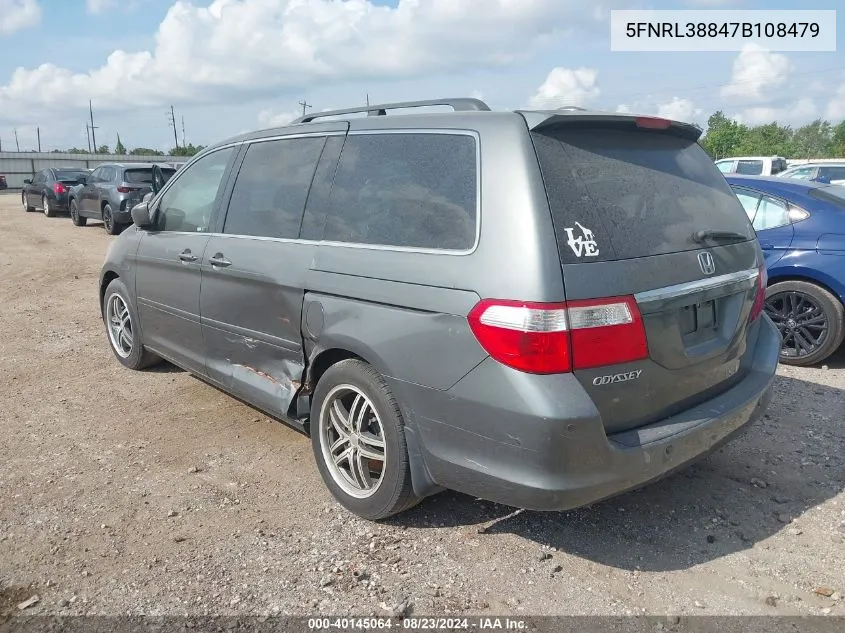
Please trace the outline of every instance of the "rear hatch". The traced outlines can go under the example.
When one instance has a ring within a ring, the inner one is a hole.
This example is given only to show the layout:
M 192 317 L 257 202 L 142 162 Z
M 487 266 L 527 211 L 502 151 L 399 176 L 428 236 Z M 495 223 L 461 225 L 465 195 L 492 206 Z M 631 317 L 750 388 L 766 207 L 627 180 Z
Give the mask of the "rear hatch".
M 152 167 L 138 167 L 136 168 L 129 168 L 124 171 L 124 177 L 123 181 L 118 188 L 118 192 L 122 194 L 128 194 L 126 197 L 127 202 L 125 207 L 128 209 L 141 202 L 145 194 L 152 192 Z M 166 182 L 175 173 L 175 169 L 168 167 L 161 167 L 162 173 Z
M 655 119 L 613 116 L 600 117 L 584 115 L 554 115 L 534 126 L 531 131 L 551 209 L 569 309 L 575 375 L 595 401 L 609 435 L 663 419 L 724 392 L 744 376 L 750 362 L 749 335 L 759 311 L 763 278 L 755 235 L 743 209 L 711 159 L 697 143 L 698 128 Z M 618 329 L 622 337 L 612 343 L 619 349 L 630 348 L 631 356 L 581 353 L 577 341 L 603 340 L 588 307 L 617 296 L 623 313 L 630 312 L 634 328 Z M 573 316 L 573 306 L 587 306 L 581 327 Z

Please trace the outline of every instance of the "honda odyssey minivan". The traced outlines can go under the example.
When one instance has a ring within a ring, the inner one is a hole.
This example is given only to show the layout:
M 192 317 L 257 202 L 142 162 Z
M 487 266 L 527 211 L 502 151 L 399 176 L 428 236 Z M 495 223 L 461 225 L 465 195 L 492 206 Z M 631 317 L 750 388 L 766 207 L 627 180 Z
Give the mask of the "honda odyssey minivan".
M 710 452 L 759 417 L 768 403 L 780 346 L 779 333 L 762 311 L 767 283 L 763 257 L 746 214 L 719 171 L 698 144 L 698 127 L 658 118 L 577 110 L 494 112 L 476 99 L 443 99 L 309 114 L 287 126 L 243 135 L 205 149 L 132 213 L 133 225 L 115 240 L 102 267 L 99 299 L 110 345 L 121 364 L 136 370 L 165 359 L 311 436 L 317 466 L 328 488 L 345 507 L 369 520 L 387 517 L 444 488 L 523 508 L 558 511 L 587 504 L 653 481 Z M 436 105 L 454 111 L 395 114 L 397 110 Z

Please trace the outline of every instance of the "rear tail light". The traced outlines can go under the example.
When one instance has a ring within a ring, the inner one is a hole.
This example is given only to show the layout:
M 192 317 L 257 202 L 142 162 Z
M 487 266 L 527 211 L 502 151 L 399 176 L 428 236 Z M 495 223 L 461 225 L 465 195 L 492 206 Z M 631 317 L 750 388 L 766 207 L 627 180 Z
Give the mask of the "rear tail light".
M 132 187 L 124 185 L 121 185 L 117 187 L 117 191 L 120 193 L 129 193 L 131 192 L 140 190 L 140 188 L 138 187 Z
M 757 278 L 757 283 L 754 302 L 749 315 L 749 321 L 754 321 L 762 314 L 765 304 L 765 299 L 767 284 L 767 270 L 765 265 L 759 266 L 759 274 Z
M 58 194 L 62 194 L 67 192 L 67 188 L 61 183 L 58 182 L 53 185 L 53 189 L 54 193 Z
M 483 300 L 475 306 L 468 316 L 470 326 L 479 343 L 495 360 L 520 371 L 539 374 L 551 374 L 639 360 L 648 357 L 648 352 L 645 331 L 634 297 L 618 297 L 605 299 L 559 303 L 539 303 L 493 300 Z

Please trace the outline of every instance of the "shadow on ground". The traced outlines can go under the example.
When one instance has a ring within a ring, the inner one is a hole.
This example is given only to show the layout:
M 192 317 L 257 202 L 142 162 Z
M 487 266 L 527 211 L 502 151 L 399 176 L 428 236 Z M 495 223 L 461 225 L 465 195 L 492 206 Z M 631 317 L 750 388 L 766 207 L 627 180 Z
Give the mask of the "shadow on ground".
M 416 508 L 393 519 L 391 523 L 423 528 L 454 526 L 476 526 L 485 530 L 478 538 L 497 533 L 510 533 L 606 565 L 626 570 L 663 571 L 686 569 L 751 547 L 756 543 L 788 528 L 789 522 L 839 493 L 845 485 L 845 429 L 840 414 L 845 392 L 794 378 L 778 377 L 775 383 L 775 398 L 764 419 L 753 425 L 747 433 L 705 459 L 665 480 L 592 506 L 568 512 L 543 513 L 526 511 L 513 515 L 515 509 L 449 492 L 430 498 Z

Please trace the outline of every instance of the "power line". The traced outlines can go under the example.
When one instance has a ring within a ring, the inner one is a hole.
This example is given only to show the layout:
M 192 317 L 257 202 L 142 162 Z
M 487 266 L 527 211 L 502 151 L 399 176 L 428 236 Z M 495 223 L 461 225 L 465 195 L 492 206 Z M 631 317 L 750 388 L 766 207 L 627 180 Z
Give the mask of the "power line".
M 298 102 L 299 104 L 302 108 L 302 116 L 304 117 L 306 113 L 306 109 L 312 107 L 312 105 L 307 103 L 307 102 L 308 101 L 304 100 Z

